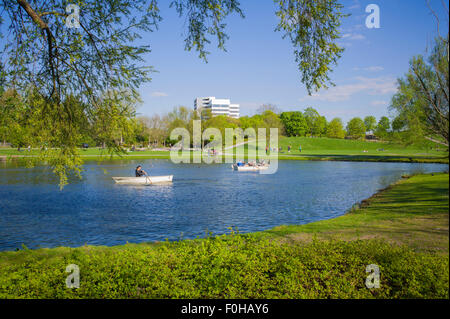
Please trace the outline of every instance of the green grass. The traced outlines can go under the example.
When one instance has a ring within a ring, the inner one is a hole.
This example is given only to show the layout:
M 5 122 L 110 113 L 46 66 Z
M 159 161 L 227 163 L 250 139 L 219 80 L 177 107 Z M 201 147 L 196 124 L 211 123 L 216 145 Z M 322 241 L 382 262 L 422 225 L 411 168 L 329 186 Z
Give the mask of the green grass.
M 403 145 L 387 142 L 375 141 L 336 139 L 323 137 L 321 138 L 297 137 L 283 137 L 279 140 L 279 144 L 283 149 L 283 151 L 287 153 L 287 146 L 290 145 L 292 146 L 291 154 L 322 155 L 330 154 L 343 155 L 362 155 L 363 151 L 366 150 L 368 155 L 390 154 L 395 155 L 411 155 L 434 156 L 442 156 L 446 154 L 445 152 L 435 150 L 430 148 L 431 144 L 403 146 Z M 299 152 L 299 145 L 302 145 L 302 153 Z M 385 149 L 382 151 L 379 149 Z
M 418 162 L 449 163 L 448 152 L 443 150 L 437 151 L 429 146 L 433 144 L 415 145 L 406 147 L 402 145 L 392 143 L 323 138 L 293 137 L 281 137 L 279 141 L 279 147 L 282 147 L 282 152 L 277 154 L 279 159 L 286 160 L 318 160 L 341 161 L 357 161 L 398 162 Z M 170 158 L 170 151 L 134 151 L 122 156 L 122 158 Z M 88 149 L 80 149 L 80 153 L 83 158 L 98 159 L 102 156 L 109 157 L 108 151 L 97 148 L 90 148 Z M 0 148 L 0 156 L 26 156 L 36 156 L 39 150 L 33 150 L 29 152 L 26 150 L 19 152 L 15 149 L 9 148 Z M 247 145 L 237 147 L 246 155 L 248 150 Z M 291 153 L 287 152 L 287 145 L 292 145 Z M 230 154 L 237 151 L 227 150 L 224 152 Z M 302 153 L 299 152 L 299 145 L 302 145 Z M 117 154 L 113 158 L 120 158 Z
M 448 174 L 419 175 L 404 180 L 367 200 L 360 207 L 339 218 L 300 226 L 282 226 L 260 233 L 241 235 L 235 233 L 202 239 L 173 242 L 130 244 L 115 247 L 89 246 L 74 248 L 65 247 L 0 253 L 0 298 L 445 298 L 449 299 L 448 212 Z M 370 264 L 379 265 L 381 288 L 371 290 L 365 286 L 366 268 Z M 77 264 L 80 269 L 80 289 L 65 288 L 66 267 L 70 264 Z
M 350 140 L 326 138 L 292 137 L 282 137 L 279 142 L 279 146 L 282 147 L 282 153 L 279 154 L 281 159 L 316 160 L 362 161 L 399 162 L 427 162 L 448 163 L 448 151 L 443 149 L 436 151 L 435 146 L 432 150 L 429 144 L 405 146 L 393 143 L 374 141 Z M 286 152 L 288 145 L 291 145 L 291 153 Z M 301 153 L 299 149 L 300 144 L 302 148 Z

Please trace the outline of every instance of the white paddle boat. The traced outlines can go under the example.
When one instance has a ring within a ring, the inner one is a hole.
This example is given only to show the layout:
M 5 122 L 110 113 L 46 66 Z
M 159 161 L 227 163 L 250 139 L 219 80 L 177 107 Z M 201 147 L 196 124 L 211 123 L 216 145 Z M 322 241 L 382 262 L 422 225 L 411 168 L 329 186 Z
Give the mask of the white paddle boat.
M 232 167 L 234 170 L 241 171 L 256 171 L 265 170 L 269 168 L 269 165 L 260 165 L 252 166 L 248 165 L 242 166 L 238 166 L 237 164 L 233 164 Z
M 116 182 L 114 183 L 123 184 L 146 185 L 147 185 L 163 183 L 167 183 L 172 182 L 173 176 L 174 175 L 168 175 L 166 176 L 152 176 L 130 177 L 112 177 L 112 179 Z

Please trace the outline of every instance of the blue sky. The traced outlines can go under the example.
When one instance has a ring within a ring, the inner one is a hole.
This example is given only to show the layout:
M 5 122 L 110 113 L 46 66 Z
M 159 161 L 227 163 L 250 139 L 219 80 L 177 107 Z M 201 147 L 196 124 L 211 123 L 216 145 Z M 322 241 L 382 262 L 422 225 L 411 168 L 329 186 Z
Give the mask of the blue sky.
M 396 79 L 407 71 L 410 58 L 418 54 L 425 54 L 436 34 L 436 21 L 428 8 L 425 0 L 344 0 L 345 11 L 352 14 L 342 24 L 342 39 L 338 42 L 347 49 L 331 76 L 337 87 L 323 90 L 309 97 L 295 64 L 292 47 L 288 39 L 282 39 L 281 33 L 274 31 L 277 22 L 273 0 L 242 0 L 241 5 L 246 17 L 230 16 L 227 20 L 228 25 L 227 32 L 230 37 L 226 44 L 227 52 L 217 50 L 214 40 L 208 49 L 211 53 L 206 64 L 193 52 L 184 51 L 184 20 L 179 18 L 174 9 L 169 9 L 168 2 L 160 1 L 163 19 L 158 31 L 144 35 L 143 41 L 148 43 L 153 51 L 146 56 L 146 63 L 153 66 L 159 72 L 152 74 L 153 81 L 140 87 L 143 103 L 137 110 L 141 115 L 164 114 L 179 105 L 191 107 L 196 96 L 215 96 L 219 98 L 230 98 L 232 102 L 241 104 L 241 115 L 253 115 L 262 103 L 272 103 L 283 111 L 302 110 L 309 106 L 314 107 L 329 120 L 339 116 L 345 121 L 355 116 L 373 115 L 378 118 L 388 114 L 388 104 L 396 89 Z M 365 25 L 366 17 L 370 14 L 365 12 L 366 5 L 376 3 L 380 9 L 381 25 L 380 29 L 368 29 Z M 449 25 L 441 0 L 430 0 L 431 7 L 441 16 L 441 31 Z M 448 5 L 449 0 L 442 0 Z

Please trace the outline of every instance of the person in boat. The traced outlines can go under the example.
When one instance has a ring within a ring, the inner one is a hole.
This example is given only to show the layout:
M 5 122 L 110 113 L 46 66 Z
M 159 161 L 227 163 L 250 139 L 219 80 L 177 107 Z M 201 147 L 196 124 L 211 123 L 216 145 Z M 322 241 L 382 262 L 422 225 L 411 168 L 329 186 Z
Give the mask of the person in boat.
M 135 174 L 136 177 L 148 176 L 147 172 L 146 172 L 142 169 L 142 165 L 141 167 L 140 165 L 136 167 Z

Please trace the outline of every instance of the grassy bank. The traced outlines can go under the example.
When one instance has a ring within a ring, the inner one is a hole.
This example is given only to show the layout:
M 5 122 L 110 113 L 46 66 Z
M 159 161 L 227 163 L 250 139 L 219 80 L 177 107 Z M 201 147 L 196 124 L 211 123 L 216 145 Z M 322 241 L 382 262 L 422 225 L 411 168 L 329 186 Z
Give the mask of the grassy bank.
M 449 279 L 448 232 L 448 174 L 416 176 L 402 181 L 367 200 L 358 208 L 339 218 L 300 226 L 282 226 L 260 233 L 241 235 L 235 233 L 203 239 L 159 243 L 129 244 L 113 247 L 89 246 L 74 248 L 65 247 L 0 253 L 0 298 L 448 298 Z M 380 266 L 381 287 L 369 289 L 365 286 L 366 268 L 370 263 Z M 77 264 L 80 269 L 80 289 L 65 288 L 66 267 L 70 264 Z
M 312 160 L 345 161 L 388 162 L 406 162 L 439 163 L 449 163 L 448 152 L 442 149 L 437 152 L 435 144 L 433 148 L 428 145 L 417 145 L 405 146 L 393 143 L 389 143 L 374 141 L 365 141 L 323 138 L 291 137 L 282 137 L 279 141 L 279 146 L 283 149 L 277 154 L 279 159 L 286 160 Z M 147 159 L 156 158 L 170 158 L 170 153 L 167 151 L 147 151 L 130 152 L 120 156 L 114 154 L 113 158 Z M 37 156 L 39 151 L 35 149 L 30 151 L 24 150 L 18 153 L 17 149 L 7 148 L 0 148 L 0 158 L 6 158 Z M 80 155 L 86 159 L 95 159 L 108 158 L 110 156 L 106 150 L 98 148 L 90 148 L 88 149 L 80 149 Z M 247 145 L 238 147 L 247 153 Z M 287 148 L 289 144 L 292 148 L 288 154 Z M 234 150 L 228 150 L 224 153 L 229 154 Z M 194 156 L 202 156 L 198 152 Z M 303 148 L 299 152 L 299 146 Z

